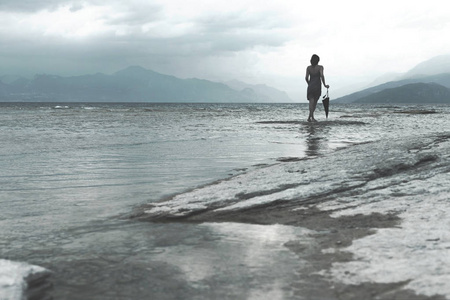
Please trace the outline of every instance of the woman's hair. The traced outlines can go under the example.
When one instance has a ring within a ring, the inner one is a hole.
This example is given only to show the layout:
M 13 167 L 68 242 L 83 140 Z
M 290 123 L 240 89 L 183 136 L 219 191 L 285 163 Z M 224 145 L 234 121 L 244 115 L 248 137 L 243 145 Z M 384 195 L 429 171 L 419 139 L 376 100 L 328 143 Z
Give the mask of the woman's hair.
M 318 55 L 314 54 L 313 54 L 310 61 L 313 66 L 315 66 L 319 63 L 320 59 Z

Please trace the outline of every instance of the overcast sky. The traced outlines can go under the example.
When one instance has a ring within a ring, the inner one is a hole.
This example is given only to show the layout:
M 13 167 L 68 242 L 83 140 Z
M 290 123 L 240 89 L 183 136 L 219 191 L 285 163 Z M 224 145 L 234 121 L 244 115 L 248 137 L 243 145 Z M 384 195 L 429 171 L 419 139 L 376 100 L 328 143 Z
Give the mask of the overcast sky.
M 62 75 L 76 75 L 100 72 L 111 74 L 130 65 L 138 65 L 163 73 L 185 78 L 194 77 L 218 81 L 236 79 L 251 83 L 264 83 L 285 90 L 295 101 L 305 101 L 305 70 L 313 53 L 320 55 L 331 94 L 353 84 L 370 81 L 388 72 L 404 72 L 421 62 L 437 55 L 450 54 L 450 6 L 447 1 L 385 0 L 370 1 L 332 0 L 313 1 L 297 0 L 220 0 L 84 0 L 0 0 L 0 74 L 34 75 L 39 72 Z

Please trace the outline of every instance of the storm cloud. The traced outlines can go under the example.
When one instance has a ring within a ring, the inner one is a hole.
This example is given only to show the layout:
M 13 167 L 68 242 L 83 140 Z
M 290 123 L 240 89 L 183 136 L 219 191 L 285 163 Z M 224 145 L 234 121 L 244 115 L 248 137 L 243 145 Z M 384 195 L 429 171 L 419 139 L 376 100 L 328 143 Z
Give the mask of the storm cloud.
M 74 1 L 56 0 L 42 0 L 38 1 L 32 0 L 23 0 L 19 1 L 9 0 L 2 0 L 0 3 L 0 11 L 23 12 L 35 12 L 40 10 L 47 9 L 53 10 L 62 5 L 71 3 Z
M 343 85 L 376 77 L 384 73 L 405 71 L 421 61 L 436 55 L 449 53 L 450 43 L 445 37 L 450 33 L 448 5 L 442 0 L 431 0 L 427 5 L 412 1 L 401 1 L 395 2 L 384 0 L 375 3 L 347 0 L 338 2 L 329 0 L 323 1 L 319 5 L 290 0 L 283 1 L 229 0 L 225 1 L 137 0 L 126 1 L 112 0 L 107 2 L 98 0 L 75 1 L 65 0 L 20 1 L 12 0 L 1 0 L 0 5 L 0 56 L 1 74 L 16 74 L 30 76 L 37 73 L 49 73 L 61 75 L 76 75 L 98 72 L 111 73 L 131 65 L 139 65 L 163 73 L 183 77 L 193 77 L 216 80 L 240 79 L 252 83 L 271 83 L 289 92 L 303 94 L 304 86 L 303 73 L 312 53 L 319 53 L 331 86 Z
M 216 14 L 202 14 L 185 17 L 173 17 L 160 5 L 153 5 L 140 2 L 110 2 L 108 6 L 99 5 L 97 1 L 84 2 L 50 1 L 28 1 L 20 2 L 14 1 L 2 2 L 0 8 L 3 19 L 0 33 L 5 46 L 0 49 L 0 58 L 4 66 L 9 66 L 5 59 L 12 60 L 19 55 L 21 60 L 40 60 L 47 63 L 49 59 L 57 60 L 58 64 L 43 69 L 62 72 L 73 64 L 90 65 L 103 71 L 107 65 L 113 66 L 106 71 L 125 66 L 126 62 L 143 64 L 149 67 L 160 67 L 171 62 L 179 62 L 183 59 L 197 61 L 201 58 L 228 56 L 257 47 L 269 48 L 281 46 L 290 39 L 283 31 L 289 26 L 271 12 L 253 13 L 238 11 Z M 36 61 L 31 61 L 28 66 L 37 66 Z M 22 25 L 13 28 L 13 23 Z

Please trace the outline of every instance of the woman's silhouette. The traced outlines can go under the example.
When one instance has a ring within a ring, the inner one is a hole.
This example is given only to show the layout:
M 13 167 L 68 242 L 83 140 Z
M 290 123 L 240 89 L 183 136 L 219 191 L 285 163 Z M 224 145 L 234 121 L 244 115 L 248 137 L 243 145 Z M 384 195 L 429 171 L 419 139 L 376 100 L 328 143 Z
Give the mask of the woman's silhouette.
M 318 55 L 314 54 L 311 58 L 311 65 L 307 67 L 305 79 L 308 85 L 307 94 L 307 98 L 309 102 L 309 113 L 308 122 L 318 122 L 314 118 L 314 112 L 316 108 L 317 103 L 321 95 L 321 87 L 322 83 L 327 88 L 329 88 L 329 85 L 326 85 L 325 80 L 324 73 L 324 69 L 322 65 L 318 65 L 320 59 Z

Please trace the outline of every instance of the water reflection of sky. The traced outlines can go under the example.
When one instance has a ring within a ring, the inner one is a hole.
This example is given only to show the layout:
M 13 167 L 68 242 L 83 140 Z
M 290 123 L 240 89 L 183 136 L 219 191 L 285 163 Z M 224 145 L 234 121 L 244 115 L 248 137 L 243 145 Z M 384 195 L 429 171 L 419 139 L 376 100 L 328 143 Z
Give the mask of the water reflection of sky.
M 175 247 L 167 248 L 158 258 L 179 268 L 190 283 L 195 286 L 208 288 L 220 285 L 220 290 L 225 286 L 229 286 L 231 294 L 240 295 L 240 299 L 285 299 L 289 285 L 293 283 L 296 277 L 295 270 L 299 270 L 304 263 L 283 245 L 287 242 L 292 240 L 308 242 L 307 234 L 311 231 L 302 228 L 280 225 L 257 225 L 233 223 L 205 223 L 198 226 L 204 229 L 204 235 L 207 239 L 200 237 L 195 241 L 186 241 L 182 244 Z
M 355 135 L 355 129 L 349 126 L 349 122 L 339 121 L 334 120 L 332 121 L 327 121 L 315 123 L 309 123 L 302 127 L 301 131 L 303 135 L 302 138 L 305 142 L 305 155 L 308 157 L 317 157 L 328 153 L 338 148 L 344 147 L 350 144 L 361 142 L 365 141 L 366 137 Z

